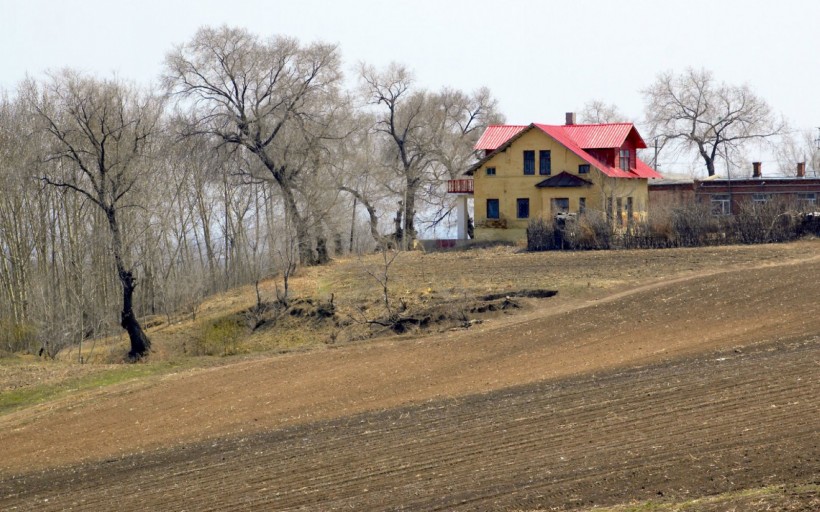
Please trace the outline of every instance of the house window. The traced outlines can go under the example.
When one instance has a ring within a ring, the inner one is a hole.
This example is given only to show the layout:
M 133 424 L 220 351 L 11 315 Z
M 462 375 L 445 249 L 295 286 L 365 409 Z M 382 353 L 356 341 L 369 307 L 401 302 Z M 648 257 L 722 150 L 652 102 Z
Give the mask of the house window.
M 627 149 L 621 149 L 619 155 L 620 169 L 626 171 L 630 170 L 630 151 Z
M 771 196 L 771 194 L 761 193 L 756 193 L 752 194 L 752 199 L 755 204 L 761 205 L 766 203 L 770 200 Z
M 616 216 L 617 214 L 616 220 L 619 225 L 623 226 L 623 220 L 624 222 L 623 213 L 623 201 L 620 197 L 616 199 L 616 210 L 617 208 Z
M 517 198 L 517 218 L 522 219 L 529 218 L 529 198 Z
M 585 213 L 586 209 L 586 199 L 585 197 L 581 197 L 580 199 L 579 197 L 579 214 L 581 214 Z
M 496 168 L 494 167 L 487 167 L 486 170 L 486 175 L 488 176 L 492 176 L 496 175 Z
M 551 201 L 552 214 L 555 215 L 569 212 L 569 198 L 552 198 Z
M 499 211 L 499 199 L 487 199 L 487 219 L 499 219 L 500 216 Z
M 731 212 L 731 200 L 729 194 L 714 194 L 710 196 L 712 214 L 717 216 L 720 215 L 729 215 Z
M 797 199 L 799 204 L 805 206 L 814 207 L 817 203 L 817 194 L 813 192 L 798 192 L 797 195 Z
M 539 175 L 551 175 L 551 155 L 550 150 L 539 150 Z
M 524 162 L 524 175 L 534 175 L 535 171 L 535 150 L 526 150 L 523 152 Z
M 608 223 L 611 225 L 613 221 L 613 198 L 609 196 L 606 200 L 606 215 Z
M 631 225 L 633 220 L 634 209 L 633 198 L 631 197 L 627 197 L 626 207 L 627 211 L 627 222 L 630 226 Z
M 578 173 L 581 174 L 588 174 L 590 171 L 590 164 L 580 164 L 578 167 Z

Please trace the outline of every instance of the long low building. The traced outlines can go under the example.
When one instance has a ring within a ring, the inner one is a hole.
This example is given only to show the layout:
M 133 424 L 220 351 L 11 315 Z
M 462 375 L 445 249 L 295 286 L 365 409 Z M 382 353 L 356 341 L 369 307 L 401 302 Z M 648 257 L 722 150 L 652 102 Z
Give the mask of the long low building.
M 725 215 L 738 213 L 743 204 L 750 202 L 763 203 L 776 199 L 790 201 L 810 209 L 815 209 L 820 195 L 820 177 L 806 177 L 804 164 L 798 164 L 796 177 L 763 177 L 761 170 L 761 164 L 755 161 L 752 177 L 735 179 L 722 178 L 692 179 L 662 179 L 650 180 L 648 187 L 650 205 L 673 206 L 709 202 L 714 215 Z

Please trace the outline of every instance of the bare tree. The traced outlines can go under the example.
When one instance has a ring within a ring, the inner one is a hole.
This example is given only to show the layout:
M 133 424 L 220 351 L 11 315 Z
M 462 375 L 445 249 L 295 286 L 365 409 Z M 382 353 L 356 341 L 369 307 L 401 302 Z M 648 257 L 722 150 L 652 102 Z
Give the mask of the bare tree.
M 808 129 L 784 133 L 776 149 L 776 156 L 781 169 L 786 175 L 794 176 L 797 172 L 797 167 L 798 163 L 805 163 L 807 175 L 820 176 L 820 150 L 817 146 L 817 142 L 815 138 L 817 131 Z
M 325 110 L 337 99 L 337 91 L 341 78 L 339 55 L 336 46 L 320 43 L 303 46 L 291 38 L 277 37 L 264 41 L 242 28 L 201 28 L 190 42 L 172 51 L 166 59 L 165 86 L 183 99 L 190 110 L 191 134 L 206 134 L 216 137 L 219 143 L 243 148 L 257 157 L 280 188 L 287 214 L 296 229 L 301 263 L 314 263 L 309 222 L 299 205 L 295 180 L 303 168 L 291 159 L 297 145 L 301 148 L 306 138 L 316 137 L 317 128 L 326 122 Z M 297 162 L 303 162 L 302 155 L 296 155 Z
M 579 122 L 586 124 L 612 123 L 627 122 L 634 122 L 623 114 L 615 104 L 607 104 L 601 100 L 595 99 L 585 103 L 579 114 Z
M 669 72 L 661 73 L 653 84 L 644 91 L 646 121 L 650 128 L 652 137 L 659 136 L 662 147 L 668 143 L 674 144 L 684 150 L 695 149 L 704 162 L 709 176 L 716 174 L 716 160 L 731 161 L 739 156 L 741 150 L 750 142 L 763 141 L 782 132 L 784 123 L 776 118 L 767 102 L 755 94 L 748 85 L 737 86 L 717 82 L 710 71 L 690 68 L 680 75 Z
M 104 216 L 110 236 L 110 249 L 122 289 L 122 305 L 120 324 L 128 333 L 131 345 L 128 357 L 137 359 L 149 352 L 151 344 L 136 317 L 133 306 L 134 291 L 137 285 L 133 264 L 132 243 L 125 236 L 121 217 L 127 209 L 140 206 L 135 191 L 150 178 L 150 157 L 151 145 L 158 134 L 163 103 L 155 96 L 141 92 L 120 81 L 89 78 L 72 71 L 65 71 L 54 76 L 42 87 L 30 81 L 27 92 L 31 106 L 42 122 L 42 129 L 50 135 L 52 144 L 44 160 L 56 164 L 41 178 L 45 184 L 82 195 L 98 208 Z
M 366 99 L 378 110 L 375 129 L 386 136 L 387 141 L 384 147 L 385 159 L 392 163 L 391 167 L 398 179 L 398 186 L 395 191 L 401 198 L 396 214 L 395 238 L 403 246 L 416 237 L 416 202 L 425 178 L 425 173 L 433 160 L 432 143 L 433 139 L 429 114 L 431 103 L 426 92 L 412 90 L 413 75 L 403 66 L 394 63 L 381 73 L 371 66 L 361 65 L 360 75 Z
M 457 177 L 475 157 L 473 147 L 486 125 L 503 120 L 497 110 L 497 102 L 485 87 L 469 95 L 457 90 L 447 89 L 435 93 L 414 87 L 414 77 L 404 66 L 394 63 L 380 71 L 363 63 L 360 67 L 360 78 L 364 95 L 373 108 L 375 119 L 374 129 L 383 139 L 383 160 L 397 180 L 388 186 L 399 199 L 395 220 L 395 238 L 403 245 L 417 236 L 417 214 L 425 207 L 433 207 L 433 226 L 446 215 L 451 207 L 441 189 L 445 179 Z

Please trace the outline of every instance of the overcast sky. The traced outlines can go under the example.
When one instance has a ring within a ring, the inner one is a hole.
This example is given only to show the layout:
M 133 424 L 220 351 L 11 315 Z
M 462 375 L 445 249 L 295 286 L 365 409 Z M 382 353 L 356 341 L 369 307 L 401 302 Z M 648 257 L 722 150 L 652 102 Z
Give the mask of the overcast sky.
M 39 78 L 45 71 L 70 67 L 104 76 L 113 74 L 145 84 L 154 82 L 162 69 L 164 55 L 175 45 L 188 41 L 201 25 L 241 26 L 263 36 L 285 34 L 307 41 L 322 40 L 339 44 L 350 77 L 359 60 L 381 66 L 395 60 L 413 69 L 420 84 L 435 89 L 448 86 L 469 91 L 483 85 L 490 87 L 509 123 L 563 123 L 565 112 L 578 110 L 591 98 L 615 104 L 629 117 L 639 120 L 644 112 L 641 91 L 662 71 L 702 66 L 713 71 L 717 78 L 735 84 L 747 83 L 798 129 L 820 127 L 820 2 L 791 0 L 767 1 L 748 0 L 622 1 L 460 1 L 444 0 L 386 1 L 370 0 L 328 1 L 196 0 L 0 0 L 0 88 L 11 92 L 26 73 Z

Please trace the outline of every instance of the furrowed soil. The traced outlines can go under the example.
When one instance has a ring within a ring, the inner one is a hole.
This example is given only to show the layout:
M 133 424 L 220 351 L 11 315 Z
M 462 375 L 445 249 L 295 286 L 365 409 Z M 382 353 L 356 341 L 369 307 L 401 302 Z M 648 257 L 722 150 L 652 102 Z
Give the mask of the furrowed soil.
M 668 279 L 658 279 L 659 269 L 626 289 L 616 288 L 587 297 L 580 292 L 568 299 L 532 299 L 531 310 L 461 330 L 423 337 L 404 337 L 255 359 L 145 379 L 69 396 L 0 416 L 0 510 L 432 510 L 581 510 L 633 503 L 636 511 L 669 504 L 669 510 L 820 510 L 820 252 L 815 242 L 797 246 L 790 257 L 744 261 L 742 265 L 668 272 Z M 762 497 L 742 493 L 763 488 L 779 489 Z M 534 266 L 521 272 L 539 273 L 538 258 L 526 254 Z

